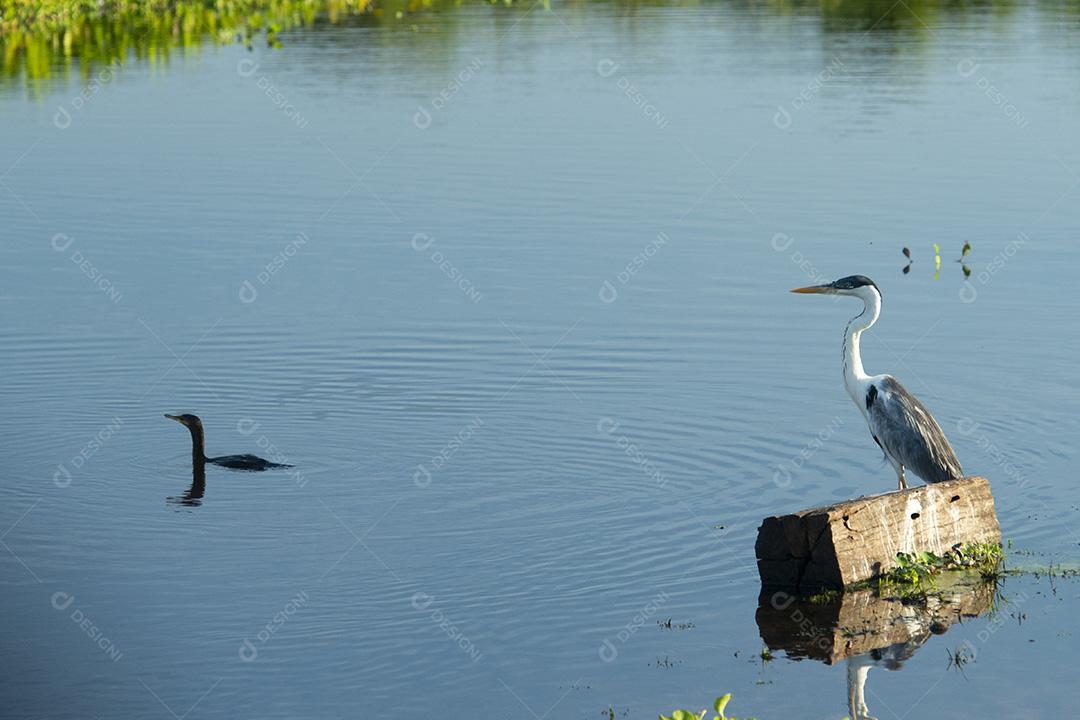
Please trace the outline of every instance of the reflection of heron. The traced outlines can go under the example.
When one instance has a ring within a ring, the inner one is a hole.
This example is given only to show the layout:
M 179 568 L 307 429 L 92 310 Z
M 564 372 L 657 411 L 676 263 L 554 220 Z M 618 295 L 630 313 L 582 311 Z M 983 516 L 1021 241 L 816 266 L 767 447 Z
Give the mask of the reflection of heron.
M 881 306 L 881 293 L 875 283 L 865 276 L 854 275 L 827 284 L 796 288 L 791 292 L 846 295 L 858 297 L 864 301 L 864 310 L 848 323 L 843 344 L 843 377 L 845 388 L 866 419 L 873 437 L 897 473 L 899 490 L 906 488 L 905 467 L 929 484 L 962 477 L 961 465 L 943 432 L 928 410 L 893 377 L 886 375 L 866 376 L 861 360 L 859 342 L 861 333 L 872 326 L 879 317 Z
M 869 713 L 869 709 L 865 700 L 864 692 L 868 671 L 875 663 L 866 655 L 849 658 L 847 664 L 848 706 L 851 720 L 875 720 Z
M 934 636 L 947 632 L 952 625 L 981 616 L 989 610 L 998 596 L 996 581 L 945 572 L 933 593 L 914 601 L 868 588 L 822 596 L 795 596 L 782 591 L 762 589 L 755 618 L 763 641 L 770 652 L 784 651 L 788 658 L 817 660 L 830 665 L 846 664 L 847 686 L 846 706 L 850 720 L 872 720 L 866 696 L 880 704 L 880 699 L 866 686 L 870 668 L 884 668 L 891 671 L 901 670 L 909 659 Z
M 902 623 L 906 630 L 907 640 L 847 658 L 848 709 L 852 720 L 877 720 L 870 715 L 865 698 L 865 686 L 869 669 L 873 667 L 884 667 L 889 670 L 898 670 L 932 635 L 944 633 L 949 626 L 939 621 L 937 615 L 943 608 L 938 598 L 927 597 L 927 607 L 917 607 L 900 604 L 900 615 L 892 620 L 896 623 Z
M 884 667 L 889 670 L 898 670 L 930 636 L 928 632 L 926 635 L 904 643 L 898 643 L 860 655 L 849 657 L 847 663 L 848 709 L 852 720 L 876 720 L 870 713 L 865 698 L 865 686 L 869 669 L 876 667 Z

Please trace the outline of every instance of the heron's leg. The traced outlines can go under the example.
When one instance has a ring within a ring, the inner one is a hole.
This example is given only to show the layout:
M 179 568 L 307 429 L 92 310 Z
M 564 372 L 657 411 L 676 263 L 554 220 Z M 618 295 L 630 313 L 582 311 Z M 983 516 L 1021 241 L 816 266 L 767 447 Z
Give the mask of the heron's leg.
M 907 485 L 904 472 L 904 466 L 900 461 L 896 459 L 883 448 L 886 460 L 893 468 L 897 475 L 897 490 L 900 491 L 906 489 Z
M 851 720 L 876 720 L 870 713 L 865 698 L 865 686 L 870 665 L 865 663 L 869 661 L 864 657 L 849 658 L 847 671 L 848 679 L 848 701 Z

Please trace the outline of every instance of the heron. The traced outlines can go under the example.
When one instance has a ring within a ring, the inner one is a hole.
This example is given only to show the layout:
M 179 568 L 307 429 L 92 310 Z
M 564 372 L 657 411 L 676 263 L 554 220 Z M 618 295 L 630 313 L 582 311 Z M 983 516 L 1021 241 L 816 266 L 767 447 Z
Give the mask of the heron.
M 845 389 L 866 420 L 873 438 L 897 474 L 898 490 L 907 489 L 905 469 L 909 470 L 927 483 L 937 483 L 962 477 L 962 468 L 942 429 L 926 407 L 895 378 L 887 374 L 870 376 L 865 373 L 860 354 L 860 335 L 876 323 L 881 310 L 882 294 L 874 281 L 864 275 L 853 275 L 825 284 L 796 288 L 790 292 L 854 296 L 864 302 L 863 311 L 850 320 L 845 331 L 842 350 L 843 378 Z

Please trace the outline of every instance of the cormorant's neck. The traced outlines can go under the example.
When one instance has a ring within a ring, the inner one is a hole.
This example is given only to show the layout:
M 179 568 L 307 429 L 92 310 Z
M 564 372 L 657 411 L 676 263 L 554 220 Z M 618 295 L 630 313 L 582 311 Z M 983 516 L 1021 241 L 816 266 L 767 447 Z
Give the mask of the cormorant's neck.
M 205 452 L 203 428 L 199 425 L 193 425 L 188 428 L 192 437 L 193 446 L 192 453 L 193 465 L 201 465 L 206 463 L 207 459 Z
M 881 305 L 880 296 L 876 290 L 869 289 L 865 295 L 860 296 L 864 302 L 864 310 L 850 321 L 845 331 L 842 353 L 844 384 L 847 391 L 857 405 L 863 406 L 863 392 L 865 383 L 869 378 L 862 365 L 860 349 L 860 334 L 873 325 L 879 317 Z
M 200 504 L 205 492 L 205 464 L 197 462 L 193 464 L 193 477 L 191 486 L 185 493 L 181 502 L 186 505 L 192 505 L 196 506 Z

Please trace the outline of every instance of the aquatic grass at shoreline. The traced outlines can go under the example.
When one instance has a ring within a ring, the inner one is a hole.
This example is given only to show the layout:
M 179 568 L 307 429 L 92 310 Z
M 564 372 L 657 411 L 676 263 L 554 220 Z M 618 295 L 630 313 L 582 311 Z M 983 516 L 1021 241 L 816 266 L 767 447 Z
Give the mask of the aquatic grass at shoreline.
M 151 63 L 166 64 L 172 50 L 210 45 L 255 44 L 279 45 L 281 33 L 326 23 L 335 25 L 349 22 L 401 24 L 404 29 L 418 30 L 411 20 L 421 15 L 445 13 L 437 23 L 454 25 L 453 12 L 469 6 L 485 6 L 516 13 L 528 13 L 542 6 L 542 11 L 555 11 L 550 0 L 39 0 L 0 0 L 0 78 L 25 78 L 35 83 L 78 72 L 86 82 L 97 68 L 125 62 L 132 57 Z M 759 12 L 774 17 L 803 17 L 817 21 L 824 33 L 855 33 L 896 34 L 914 41 L 916 47 L 932 37 L 928 30 L 946 17 L 992 10 L 1000 23 L 1005 23 L 1017 4 L 1012 0 L 977 0 L 968 6 L 944 8 L 928 0 L 908 0 L 906 13 L 892 12 L 892 0 L 819 0 L 793 4 L 777 0 L 766 0 Z M 564 16 L 598 5 L 622 8 L 612 16 L 636 14 L 641 7 L 694 9 L 702 6 L 701 0 L 562 0 L 557 7 Z M 1080 14 L 1080 4 L 1072 0 L 1050 0 L 1049 5 L 1061 13 Z M 726 3 L 737 13 L 738 2 Z
M 166 60 L 170 50 L 209 43 L 224 44 L 244 43 L 250 46 L 262 38 L 270 46 L 279 44 L 278 33 L 312 24 L 321 19 L 333 22 L 373 12 L 373 0 L 160 0 L 107 0 L 99 3 L 92 0 L 0 0 L 0 68 L 5 76 L 25 76 L 33 80 L 46 79 L 77 65 L 83 77 L 89 77 L 95 68 L 126 61 L 130 55 L 153 61 Z

